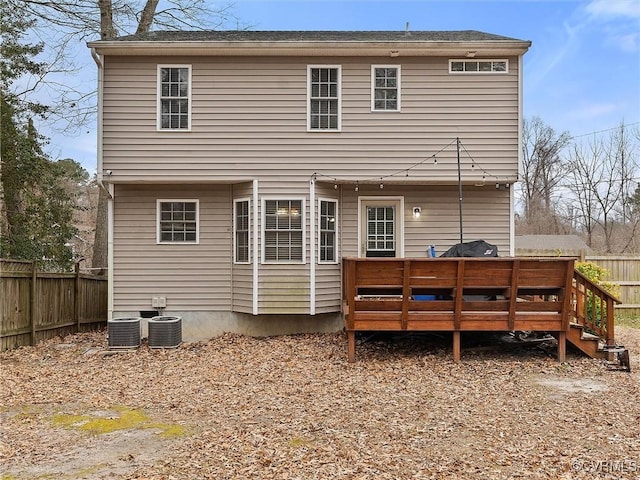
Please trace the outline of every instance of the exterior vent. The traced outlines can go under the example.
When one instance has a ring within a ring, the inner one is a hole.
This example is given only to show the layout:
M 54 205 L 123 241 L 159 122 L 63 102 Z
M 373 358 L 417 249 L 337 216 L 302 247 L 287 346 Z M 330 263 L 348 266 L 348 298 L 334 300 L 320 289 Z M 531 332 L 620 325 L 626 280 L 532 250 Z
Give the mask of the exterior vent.
M 137 348 L 141 345 L 140 317 L 125 317 L 108 320 L 108 344 L 110 349 L 118 349 Z
M 150 348 L 177 348 L 182 342 L 182 318 L 174 316 L 157 316 L 148 320 L 148 344 Z

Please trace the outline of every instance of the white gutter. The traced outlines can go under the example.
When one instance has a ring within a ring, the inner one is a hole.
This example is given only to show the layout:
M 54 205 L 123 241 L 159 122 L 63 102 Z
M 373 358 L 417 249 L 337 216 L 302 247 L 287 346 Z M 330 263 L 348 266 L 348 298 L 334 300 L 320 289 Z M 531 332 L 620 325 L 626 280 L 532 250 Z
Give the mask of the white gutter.
M 259 310 L 258 306 L 259 292 L 258 290 L 259 286 L 259 244 L 258 240 L 259 236 L 259 227 L 258 222 L 259 216 L 259 197 L 258 199 L 259 187 L 258 180 L 254 178 L 253 183 L 253 260 L 252 258 L 253 266 L 253 270 L 252 301 L 253 301 L 252 310 L 253 315 L 258 315 Z
M 108 285 L 108 321 L 113 318 L 114 301 L 113 288 L 113 226 L 114 212 L 113 203 L 114 187 L 111 183 L 107 189 L 103 181 L 103 92 L 104 70 L 104 64 L 101 56 L 96 52 L 95 48 L 91 48 L 91 54 L 98 68 L 97 109 L 97 169 L 96 173 L 97 183 L 100 189 L 107 195 L 108 247 L 107 271 Z
M 316 305 L 316 268 L 315 235 L 315 178 L 311 178 L 310 183 L 310 315 L 315 315 Z
M 197 41 L 193 40 L 155 41 L 135 41 L 99 41 L 87 43 L 92 48 L 99 48 L 102 54 L 121 55 L 134 55 L 229 56 L 375 56 L 451 56 L 463 58 L 470 50 L 478 57 L 505 56 L 523 55 L 531 44 L 526 41 L 403 41 L 231 41 Z

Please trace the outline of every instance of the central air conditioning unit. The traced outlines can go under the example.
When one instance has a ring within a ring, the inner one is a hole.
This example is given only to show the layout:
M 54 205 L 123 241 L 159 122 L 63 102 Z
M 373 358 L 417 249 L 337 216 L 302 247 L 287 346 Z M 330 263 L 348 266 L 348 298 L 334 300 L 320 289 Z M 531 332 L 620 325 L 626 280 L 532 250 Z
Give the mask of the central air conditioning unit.
M 175 316 L 157 316 L 148 320 L 148 344 L 149 348 L 177 348 L 182 342 L 182 318 Z
M 129 349 L 138 348 L 141 343 L 141 317 L 127 317 L 123 318 L 117 318 L 107 321 L 108 331 L 108 345 L 110 349 Z

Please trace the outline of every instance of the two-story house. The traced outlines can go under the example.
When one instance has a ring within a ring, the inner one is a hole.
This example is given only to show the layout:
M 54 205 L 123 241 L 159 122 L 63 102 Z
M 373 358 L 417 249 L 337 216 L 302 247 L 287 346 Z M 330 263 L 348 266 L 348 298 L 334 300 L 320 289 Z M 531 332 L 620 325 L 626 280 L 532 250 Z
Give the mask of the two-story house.
M 498 246 L 502 255 L 514 254 L 513 184 L 518 178 L 522 105 L 522 58 L 531 42 L 474 31 L 357 32 L 227 31 L 223 32 L 156 32 L 88 43 L 99 69 L 99 134 L 98 177 L 109 193 L 109 314 L 114 317 L 135 316 L 150 310 L 183 317 L 184 339 L 206 338 L 227 331 L 257 334 L 336 330 L 341 328 L 341 257 L 426 257 L 429 244 L 439 253 L 460 241 L 460 191 L 462 195 L 462 225 L 465 241 L 483 239 Z

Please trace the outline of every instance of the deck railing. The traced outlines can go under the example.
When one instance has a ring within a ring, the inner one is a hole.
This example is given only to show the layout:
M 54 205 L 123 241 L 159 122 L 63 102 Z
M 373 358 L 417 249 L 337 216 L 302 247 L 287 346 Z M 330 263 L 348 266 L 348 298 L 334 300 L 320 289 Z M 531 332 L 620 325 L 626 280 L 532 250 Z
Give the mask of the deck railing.
M 581 325 L 586 331 L 599 337 L 605 342 L 607 346 L 613 346 L 615 343 L 615 333 L 614 329 L 615 315 L 615 304 L 621 302 L 615 296 L 595 283 L 580 272 L 575 269 L 573 280 L 571 321 L 576 324 Z
M 559 339 L 559 358 L 563 359 L 566 333 L 569 329 L 574 267 L 574 259 L 466 258 L 411 259 L 407 258 L 344 258 L 343 263 L 343 309 L 349 344 L 349 359 L 354 359 L 354 332 L 360 331 L 453 331 L 454 361 L 459 359 L 460 331 L 538 331 L 557 332 Z

